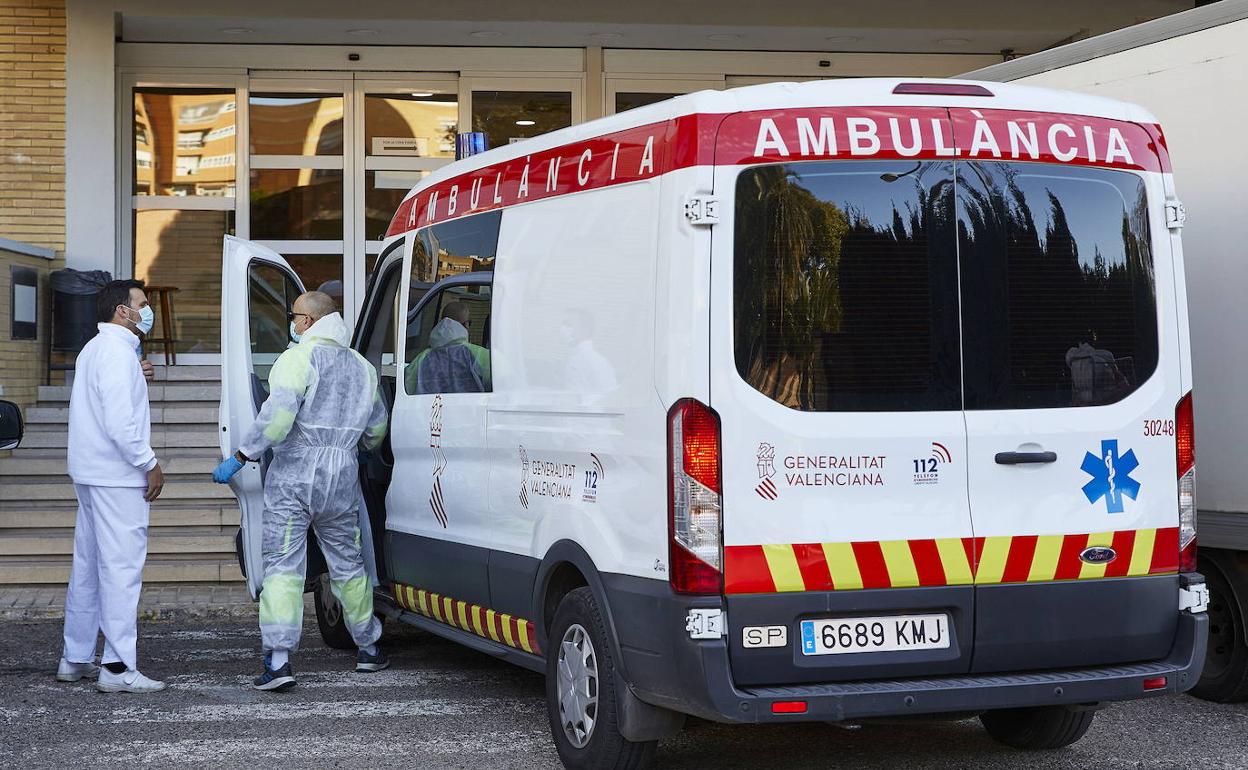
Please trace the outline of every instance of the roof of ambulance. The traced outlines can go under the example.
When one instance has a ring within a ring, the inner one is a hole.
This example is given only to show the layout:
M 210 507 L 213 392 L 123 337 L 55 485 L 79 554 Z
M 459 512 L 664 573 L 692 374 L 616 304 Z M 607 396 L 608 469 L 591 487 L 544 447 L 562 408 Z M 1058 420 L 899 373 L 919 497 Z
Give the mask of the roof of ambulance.
M 704 90 L 561 129 L 490 150 L 444 166 L 421 180 L 404 198 L 443 181 L 483 167 L 611 133 L 693 114 L 718 114 L 798 108 L 839 107 L 952 107 L 974 109 L 999 109 L 1079 115 L 1148 124 L 1158 122 L 1150 112 L 1135 104 L 1081 93 L 1007 83 L 946 79 L 900 78 L 857 78 L 793 83 L 773 83 L 722 90 Z M 898 83 L 976 83 L 987 88 L 994 96 L 895 95 L 891 92 Z

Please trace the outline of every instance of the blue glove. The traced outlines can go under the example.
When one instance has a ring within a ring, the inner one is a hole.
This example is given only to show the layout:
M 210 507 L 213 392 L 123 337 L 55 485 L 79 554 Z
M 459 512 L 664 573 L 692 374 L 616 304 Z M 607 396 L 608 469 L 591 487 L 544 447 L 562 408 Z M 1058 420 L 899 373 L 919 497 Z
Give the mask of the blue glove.
M 244 466 L 235 456 L 231 456 L 222 461 L 213 472 L 213 479 L 216 483 L 225 484 Z

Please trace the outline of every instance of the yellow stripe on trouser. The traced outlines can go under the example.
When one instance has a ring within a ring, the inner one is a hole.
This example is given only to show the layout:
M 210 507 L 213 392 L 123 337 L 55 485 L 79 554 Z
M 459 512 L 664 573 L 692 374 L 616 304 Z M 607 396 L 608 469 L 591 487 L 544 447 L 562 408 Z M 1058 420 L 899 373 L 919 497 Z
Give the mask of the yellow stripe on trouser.
M 1027 579 L 1030 582 L 1052 581 L 1055 577 L 1064 539 L 1064 535 L 1045 535 L 1037 538 L 1035 550 Z
M 783 592 L 805 591 L 805 587 L 792 546 L 787 544 L 766 544 L 761 546 L 765 557 L 777 592 Z
M 863 584 L 856 558 L 850 543 L 823 543 L 822 545 L 834 586 L 837 590 L 862 588 Z
M 960 538 L 942 538 L 935 541 L 948 585 L 967 585 L 973 583 L 973 575 L 964 544 Z
M 880 545 L 888 573 L 891 587 L 914 587 L 920 584 L 917 571 L 909 545 L 908 541 L 882 541 Z
M 366 623 L 373 617 L 373 602 L 371 586 L 368 576 L 361 574 L 344 582 L 332 581 L 333 585 L 337 590 L 347 625 L 357 627 Z
M 302 576 L 294 573 L 271 573 L 264 578 L 260 595 L 259 620 L 263 633 L 265 629 L 278 627 L 299 629 L 302 625 L 304 580 Z
M 1128 576 L 1139 576 L 1148 574 L 1151 567 L 1156 535 L 1156 529 L 1137 530 L 1133 544 L 1131 558 L 1128 570 Z
M 984 550 L 979 562 L 979 566 L 976 575 L 976 584 L 995 584 L 1001 582 L 1006 565 L 1012 536 L 996 536 L 984 538 Z
M 1102 563 L 1096 564 L 1084 562 L 1080 568 L 1079 579 L 1091 579 L 1104 577 L 1108 563 Z M 1093 533 L 1088 536 L 1087 547 L 1108 547 L 1112 545 L 1114 532 L 1103 532 L 1101 533 Z

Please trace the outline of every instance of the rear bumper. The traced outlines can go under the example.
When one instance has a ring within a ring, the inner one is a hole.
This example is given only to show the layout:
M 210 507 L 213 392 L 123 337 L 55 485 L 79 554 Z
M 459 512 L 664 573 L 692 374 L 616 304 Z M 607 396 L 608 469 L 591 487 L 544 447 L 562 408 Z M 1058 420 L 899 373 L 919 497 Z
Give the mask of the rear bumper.
M 1207 616 L 1184 613 L 1180 618 L 1174 647 L 1166 659 L 1147 663 L 1032 673 L 992 674 L 934 678 L 739 689 L 732 685 L 725 648 L 704 647 L 702 658 L 708 678 L 706 691 L 713 708 L 727 722 L 772 722 L 817 720 L 838 721 L 911 714 L 932 714 L 1049 705 L 1071 705 L 1142 698 L 1186 691 L 1196 684 L 1203 665 L 1207 631 Z M 806 701 L 806 713 L 795 715 L 770 713 L 773 701 Z M 1166 687 L 1146 692 L 1142 686 L 1145 679 L 1166 676 Z
M 692 606 L 717 606 L 716 601 L 675 596 L 660 581 L 604 576 L 627 679 L 634 694 L 647 703 L 719 722 L 849 721 L 879 717 L 966 712 L 1048 705 L 1074 705 L 1141 698 L 1187 691 L 1199 681 L 1208 634 L 1205 614 L 1178 613 L 1172 647 L 1163 658 L 1149 662 L 998 674 L 971 674 L 771 686 L 738 686 L 734 680 L 727 638 L 694 641 L 684 632 L 685 615 Z M 806 711 L 799 714 L 773 714 L 771 705 L 777 701 L 805 701 Z M 1166 686 L 1145 692 L 1144 680 L 1166 676 Z

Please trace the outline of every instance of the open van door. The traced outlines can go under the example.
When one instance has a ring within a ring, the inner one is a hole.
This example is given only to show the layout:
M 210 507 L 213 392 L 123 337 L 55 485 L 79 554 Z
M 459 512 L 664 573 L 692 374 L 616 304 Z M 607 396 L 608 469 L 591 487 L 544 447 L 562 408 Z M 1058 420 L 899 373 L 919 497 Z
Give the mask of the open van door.
M 219 439 L 222 456 L 227 456 L 234 451 L 268 395 L 268 376 L 272 365 L 291 343 L 287 313 L 304 289 L 295 272 L 281 256 L 267 247 L 226 235 L 223 248 L 221 327 L 222 381 L 219 414 Z M 258 465 L 249 463 L 231 478 L 230 485 L 240 504 L 241 519 L 237 550 L 250 595 L 257 599 L 263 578 L 261 549 L 263 502 L 263 474 L 269 462 L 266 456 Z

